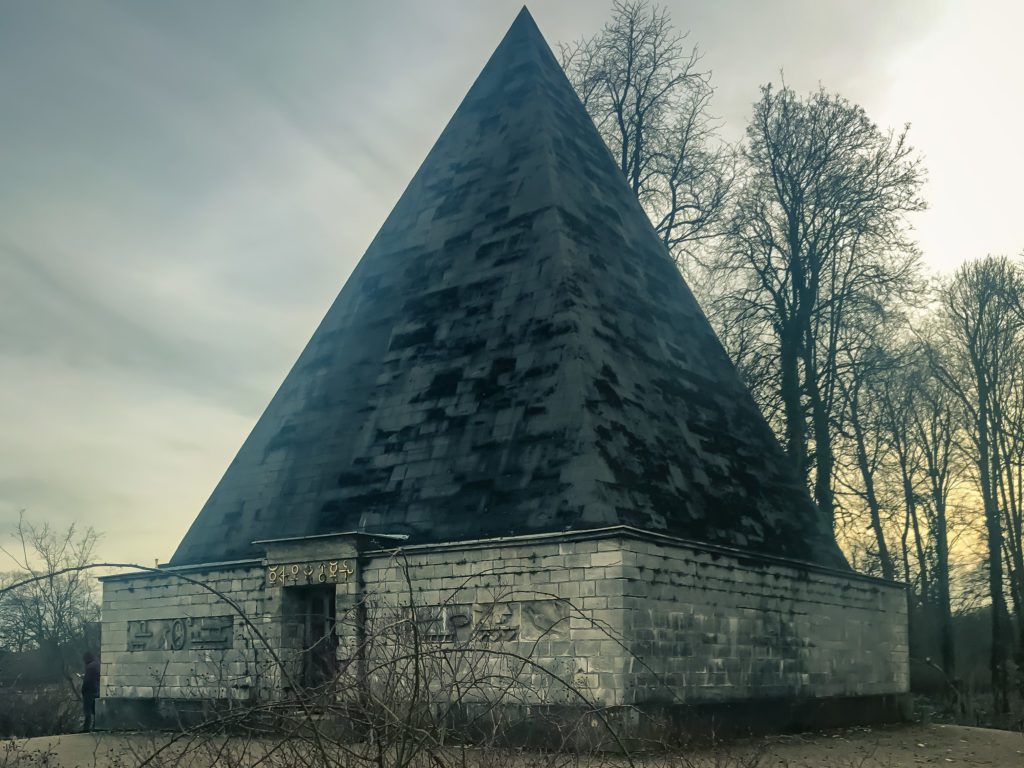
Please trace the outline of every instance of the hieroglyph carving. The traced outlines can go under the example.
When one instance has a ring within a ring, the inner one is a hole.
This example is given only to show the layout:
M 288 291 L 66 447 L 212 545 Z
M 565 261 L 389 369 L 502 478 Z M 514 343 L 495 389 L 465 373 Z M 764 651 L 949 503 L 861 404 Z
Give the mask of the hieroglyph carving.
M 416 609 L 416 624 L 427 642 L 452 642 L 469 641 L 487 643 L 565 638 L 568 634 L 569 605 L 566 601 L 553 599 L 526 601 L 510 601 L 421 607 Z
M 328 583 L 344 583 L 353 575 L 354 571 L 351 562 L 337 560 L 297 563 L 275 564 L 267 567 L 266 577 L 268 586 L 291 586 L 307 584 Z
M 166 650 L 173 651 L 227 649 L 232 646 L 233 615 L 212 617 L 134 620 L 128 622 L 128 651 Z

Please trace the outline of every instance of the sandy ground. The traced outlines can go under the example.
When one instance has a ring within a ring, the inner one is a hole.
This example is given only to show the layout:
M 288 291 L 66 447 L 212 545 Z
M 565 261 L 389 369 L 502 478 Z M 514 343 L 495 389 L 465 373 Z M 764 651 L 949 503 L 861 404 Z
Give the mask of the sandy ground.
M 733 744 L 729 747 L 681 757 L 662 756 L 638 761 L 653 767 L 670 768 L 905 768 L 921 765 L 954 766 L 1005 766 L 1009 768 L 1024 768 L 1024 734 L 1002 731 L 954 726 L 931 725 L 882 728 L 862 728 L 820 733 L 771 737 L 757 742 Z M 77 734 L 17 741 L 0 747 L 0 768 L 131 768 L 167 738 L 158 734 Z M 178 761 L 173 759 L 158 761 L 163 765 L 190 765 L 194 768 L 209 763 L 208 759 Z M 619 761 L 589 759 L 582 762 L 608 766 Z M 527 757 L 525 764 L 535 763 Z
M 954 766 L 1006 766 L 1010 768 L 1024 768 L 1024 734 L 986 729 L 957 726 L 930 725 L 901 727 L 844 730 L 817 734 L 772 737 L 767 740 L 765 768 L 902 768 L 921 765 Z

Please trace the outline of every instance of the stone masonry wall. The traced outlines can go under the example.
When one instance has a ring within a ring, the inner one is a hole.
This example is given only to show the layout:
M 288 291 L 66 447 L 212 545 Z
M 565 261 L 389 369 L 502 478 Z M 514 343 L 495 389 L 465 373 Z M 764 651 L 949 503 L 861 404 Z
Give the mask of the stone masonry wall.
M 337 586 L 338 655 L 344 669 L 365 636 L 373 638 L 396 612 L 415 615 L 418 640 L 433 648 L 464 649 L 489 660 L 479 670 L 519 676 L 512 693 L 526 703 L 569 703 L 578 699 L 561 680 L 603 705 L 659 703 L 713 703 L 755 698 L 861 696 L 906 692 L 909 679 L 905 597 L 901 586 L 813 567 L 620 532 L 411 547 L 398 552 L 379 550 L 362 555 L 362 580 L 354 576 Z M 227 604 L 213 594 L 170 573 L 112 577 L 103 584 L 102 696 L 113 698 L 245 698 L 286 688 L 259 641 Z M 287 643 L 281 619 L 289 588 L 269 579 L 265 564 L 253 563 L 180 571 L 231 596 L 287 662 Z M 277 562 L 335 559 L 344 566 L 355 563 L 356 551 L 343 541 L 278 546 Z M 396 635 L 374 643 L 377 653 L 409 637 Z M 366 598 L 365 626 L 354 608 L 364 589 Z
M 366 571 L 367 592 L 397 599 L 410 588 L 403 582 L 406 569 L 417 606 L 488 604 L 557 597 L 566 603 L 565 623 L 535 643 L 520 636 L 514 645 L 500 639 L 497 646 L 527 656 L 565 678 L 603 705 L 657 703 L 696 704 L 755 698 L 861 696 L 907 692 L 909 668 L 905 593 L 902 586 L 851 574 L 722 550 L 618 536 L 586 540 L 530 542 L 482 548 L 412 549 L 402 560 L 375 558 Z M 532 694 L 545 692 L 542 675 L 531 682 Z M 475 648 L 496 643 L 490 635 L 475 637 Z M 443 631 L 443 612 L 434 613 Z
M 626 603 L 622 593 L 621 566 L 605 567 L 621 561 L 618 540 L 565 540 L 539 539 L 481 547 L 451 546 L 410 548 L 398 556 L 385 553 L 372 556 L 364 572 L 373 632 L 374 610 L 386 617 L 388 607 L 413 605 L 421 638 L 467 649 L 475 664 L 486 658 L 476 676 L 482 678 L 485 670 L 499 674 L 522 668 L 512 693 L 526 703 L 563 703 L 580 701 L 569 685 L 604 706 L 621 703 L 625 664 L 622 631 Z
M 231 607 L 212 592 L 168 573 L 112 577 L 103 582 L 101 666 L 101 697 L 162 698 L 248 698 L 255 686 L 270 683 L 261 679 L 261 671 L 269 666 L 259 643 Z M 246 566 L 186 571 L 182 573 L 230 596 L 258 627 L 271 628 L 263 569 L 257 562 Z
M 830 697 L 906 693 L 909 683 L 906 595 L 901 585 L 727 553 L 626 538 L 623 542 L 621 563 L 626 623 L 624 630 L 635 658 L 630 661 L 625 694 L 629 703 L 660 701 L 697 703 L 768 697 Z

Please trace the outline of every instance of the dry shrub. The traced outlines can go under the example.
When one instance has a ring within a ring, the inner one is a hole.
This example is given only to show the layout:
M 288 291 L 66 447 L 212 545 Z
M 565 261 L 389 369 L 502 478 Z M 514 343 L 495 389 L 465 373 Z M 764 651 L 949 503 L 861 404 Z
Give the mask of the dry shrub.
M 0 736 L 5 738 L 42 736 L 69 732 L 81 727 L 82 710 L 80 700 L 71 694 L 65 685 L 49 685 L 22 691 L 14 690 L 4 691 L 0 697 Z

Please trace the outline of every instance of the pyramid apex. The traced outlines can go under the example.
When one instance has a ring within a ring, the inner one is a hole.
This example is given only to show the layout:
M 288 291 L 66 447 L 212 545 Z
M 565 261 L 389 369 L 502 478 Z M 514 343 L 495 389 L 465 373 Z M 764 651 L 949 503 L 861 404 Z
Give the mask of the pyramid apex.
M 518 13 L 513 23 L 520 23 L 531 22 L 536 25 L 530 12 L 527 5 L 525 3 Z
M 524 4 L 510 26 L 506 34 L 505 39 L 516 36 L 521 35 L 537 36 L 543 39 L 543 35 L 527 6 Z

